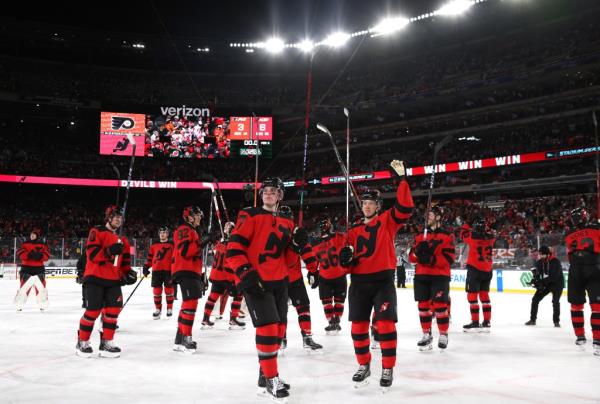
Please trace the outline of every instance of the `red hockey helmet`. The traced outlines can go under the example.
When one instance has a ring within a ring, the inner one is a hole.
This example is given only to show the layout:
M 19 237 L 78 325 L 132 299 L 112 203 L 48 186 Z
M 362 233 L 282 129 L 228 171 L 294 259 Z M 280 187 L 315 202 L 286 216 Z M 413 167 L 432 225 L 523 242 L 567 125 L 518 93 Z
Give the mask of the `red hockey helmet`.
M 183 209 L 183 211 L 182 215 L 184 219 L 186 219 L 190 216 L 197 215 L 195 214 L 199 214 L 202 219 L 204 216 L 202 211 L 199 206 L 191 205 L 193 206 L 188 206 Z

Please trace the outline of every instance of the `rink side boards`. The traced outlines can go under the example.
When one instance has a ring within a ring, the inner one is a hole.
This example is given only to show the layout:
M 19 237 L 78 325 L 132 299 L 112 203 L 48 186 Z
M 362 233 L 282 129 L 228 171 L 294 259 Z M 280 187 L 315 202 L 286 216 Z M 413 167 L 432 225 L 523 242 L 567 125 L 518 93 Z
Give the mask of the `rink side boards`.
M 496 269 L 493 273 L 490 290 L 494 292 L 532 294 L 536 291 L 525 283 L 531 279 L 531 272 L 527 271 L 506 270 Z M 51 268 L 46 268 L 46 280 L 76 278 L 76 271 L 75 267 L 53 267 Z M 451 285 L 450 283 L 451 290 L 461 291 L 465 291 L 465 286 L 467 271 L 458 269 L 452 270 Z M 11 265 L 5 265 L 0 271 L 0 279 L 11 280 L 17 279 L 17 274 L 15 266 Z M 407 287 L 412 288 L 414 273 L 414 269 L 407 269 L 406 272 L 407 277 L 406 282 Z M 141 266 L 133 268 L 138 272 L 138 276 L 141 276 Z M 565 289 L 567 284 L 567 272 L 563 271 L 565 282 Z

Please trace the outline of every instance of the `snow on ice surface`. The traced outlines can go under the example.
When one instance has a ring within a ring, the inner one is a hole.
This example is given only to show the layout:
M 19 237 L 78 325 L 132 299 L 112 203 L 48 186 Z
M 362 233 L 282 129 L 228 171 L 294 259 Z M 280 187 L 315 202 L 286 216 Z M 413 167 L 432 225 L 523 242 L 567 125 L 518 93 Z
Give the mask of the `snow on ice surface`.
M 357 368 L 346 315 L 342 322 L 342 332 L 336 336 L 326 336 L 323 329 L 326 324 L 317 291 L 309 289 L 311 299 L 314 339 L 325 346 L 323 355 L 308 354 L 303 350 L 295 310 L 289 307 L 288 349 L 279 361 L 281 376 L 292 385 L 288 403 L 358 403 L 398 402 L 423 403 L 600 403 L 600 357 L 593 356 L 587 306 L 585 314 L 588 343 L 583 351 L 575 346 L 566 297 L 561 298 L 561 329 L 555 329 L 552 324 L 551 295 L 541 301 L 537 327 L 523 326 L 529 315 L 531 296 L 492 293 L 493 314 L 491 334 L 463 334 L 462 325 L 470 321 L 466 293 L 452 291 L 452 320 L 447 351 L 418 352 L 416 344 L 421 335 L 416 305 L 410 289 L 399 289 L 398 357 L 392 389 L 384 395 L 378 385 L 381 369 L 380 351 L 373 352 L 372 373 L 369 385 L 359 390 L 352 388 L 351 376 Z M 194 328 L 194 337 L 200 349 L 194 355 L 172 352 L 172 346 L 180 301 L 176 301 L 174 317 L 152 321 L 153 302 L 150 282 L 145 280 L 121 315 L 115 341 L 123 350 L 121 359 L 75 357 L 76 332 L 82 312 L 80 287 L 71 279 L 49 279 L 50 308 L 41 314 L 31 296 L 22 313 L 17 313 L 12 302 L 17 286 L 17 281 L 0 281 L 0 403 L 250 403 L 271 402 L 268 398 L 256 396 L 257 360 L 254 344 L 254 330 L 250 324 L 244 331 L 228 331 L 226 321 L 218 321 L 213 330 L 199 330 L 205 299 L 201 299 Z M 98 320 L 92 338 L 92 345 L 98 353 Z M 124 287 L 124 295 L 128 296 L 133 287 Z

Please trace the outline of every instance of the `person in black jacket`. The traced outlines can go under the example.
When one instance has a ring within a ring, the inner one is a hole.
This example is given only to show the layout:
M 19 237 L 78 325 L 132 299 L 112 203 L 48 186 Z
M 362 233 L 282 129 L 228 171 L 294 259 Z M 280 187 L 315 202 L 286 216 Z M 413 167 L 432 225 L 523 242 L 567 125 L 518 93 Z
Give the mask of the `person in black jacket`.
M 532 302 L 530 320 L 524 325 L 536 325 L 537 314 L 539 302 L 548 294 L 552 292 L 553 314 L 554 327 L 560 327 L 560 299 L 564 286 L 564 279 L 561 262 L 553 256 L 548 246 L 540 246 L 539 253 L 540 259 L 536 262 L 534 270 L 532 268 L 533 278 L 530 284 L 537 289 L 533 297 Z
M 77 277 L 76 278 L 76 283 L 81 284 L 82 288 L 82 308 L 85 308 L 85 285 L 83 282 L 83 278 L 86 264 L 87 260 L 87 256 L 85 247 L 81 250 L 81 255 L 76 264 Z

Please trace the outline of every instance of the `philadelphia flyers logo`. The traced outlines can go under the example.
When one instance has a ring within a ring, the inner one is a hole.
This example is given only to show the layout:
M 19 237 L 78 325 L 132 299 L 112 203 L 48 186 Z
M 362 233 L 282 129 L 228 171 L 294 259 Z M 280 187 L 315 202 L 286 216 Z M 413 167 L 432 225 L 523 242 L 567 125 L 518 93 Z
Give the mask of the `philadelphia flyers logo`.
M 135 126 L 135 121 L 128 117 L 126 117 L 112 116 L 111 126 L 113 130 L 118 130 L 122 129 L 127 130 L 133 129 Z

